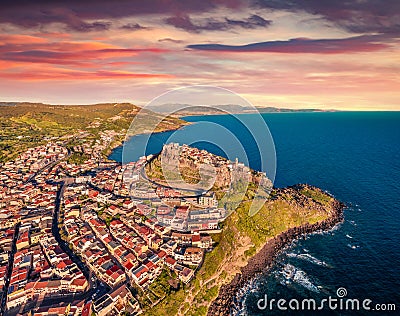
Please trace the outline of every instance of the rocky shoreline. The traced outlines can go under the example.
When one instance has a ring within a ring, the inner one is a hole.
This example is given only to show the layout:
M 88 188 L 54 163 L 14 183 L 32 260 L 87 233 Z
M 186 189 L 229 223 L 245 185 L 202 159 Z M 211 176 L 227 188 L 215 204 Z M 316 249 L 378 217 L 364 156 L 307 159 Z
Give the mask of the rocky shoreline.
M 343 214 L 344 204 L 336 200 L 332 201 L 332 212 L 330 217 L 323 221 L 313 224 L 307 224 L 300 226 L 291 228 L 280 234 L 267 242 L 259 252 L 251 258 L 249 260 L 246 266 L 241 269 L 241 273 L 236 274 L 233 280 L 228 284 L 222 286 L 216 299 L 214 300 L 209 308 L 207 315 L 211 316 L 220 315 L 230 315 L 231 311 L 237 291 L 258 274 L 267 272 L 272 266 L 277 255 L 288 245 L 294 240 L 304 235 L 319 231 L 323 231 L 331 229 L 337 224 L 343 221 Z

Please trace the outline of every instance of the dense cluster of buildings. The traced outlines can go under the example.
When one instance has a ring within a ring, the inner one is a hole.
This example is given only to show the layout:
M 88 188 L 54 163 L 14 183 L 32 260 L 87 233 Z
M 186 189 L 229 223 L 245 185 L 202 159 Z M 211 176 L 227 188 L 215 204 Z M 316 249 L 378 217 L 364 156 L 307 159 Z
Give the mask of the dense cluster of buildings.
M 60 189 L 58 179 L 65 179 L 73 174 L 77 174 L 75 181 L 87 181 L 87 178 L 79 176 L 82 172 L 99 165 L 92 155 L 89 159 L 93 162 L 81 167 L 67 162 L 69 153 L 62 141 L 29 149 L 12 161 L 0 165 L 0 315 L 24 315 L 28 312 L 35 315 L 91 315 L 93 309 L 90 293 L 95 285 L 83 272 L 74 260 L 63 249 L 55 237 L 54 230 L 58 229 L 56 220 L 57 206 L 57 193 Z M 91 154 L 97 155 L 105 146 L 99 144 L 98 148 Z M 120 297 L 115 295 L 116 302 L 121 302 Z M 71 303 L 66 304 L 62 302 L 73 299 Z M 129 299 L 130 305 L 136 301 Z M 126 298 L 121 298 L 124 303 Z
M 74 183 L 68 186 L 64 193 L 64 227 L 68 241 L 76 253 L 80 255 L 85 263 L 98 278 L 112 287 L 125 282 L 146 288 L 157 278 L 163 268 L 167 267 L 176 273 L 182 282 L 188 283 L 193 276 L 195 268 L 202 263 L 204 252 L 213 248 L 210 236 L 201 234 L 197 231 L 185 233 L 190 241 L 181 242 L 171 227 L 164 225 L 157 220 L 157 216 L 151 216 L 152 211 L 165 210 L 167 206 L 161 204 L 157 206 L 149 205 L 128 198 L 124 199 L 109 192 L 104 196 L 100 190 L 93 189 L 89 184 Z M 104 218 L 110 219 L 107 224 Z M 113 176 L 116 172 L 110 172 Z M 118 179 L 117 175 L 112 179 Z M 83 199 L 79 200 L 80 195 Z
M 54 174 L 51 166 L 67 156 L 67 150 L 58 144 L 50 144 L 31 149 L 17 157 L 14 161 L 7 162 L 0 167 L 0 228 L 10 228 L 15 226 L 22 218 L 42 216 L 46 213 L 50 214 L 54 209 L 57 186 L 52 184 L 47 181 Z M 30 181 L 35 178 L 35 185 Z
M 15 232 L 15 228 L 6 229 L 0 230 L 0 293 L 2 301 L 5 299 L 7 293 L 6 292 L 7 288 L 6 287 L 6 283 L 8 276 L 7 272 L 9 268 L 10 254 L 12 252 L 14 240 Z
M 85 144 L 75 145 L 66 150 L 66 143 L 58 142 L 30 149 L 15 159 L 2 165 L 0 176 L 0 278 L 1 312 L 10 315 L 29 312 L 34 315 L 120 315 L 125 312 L 136 314 L 141 313 L 141 307 L 130 289 L 135 288 L 148 289 L 165 270 L 178 281 L 188 284 L 202 263 L 206 252 L 211 251 L 213 244 L 209 231 L 218 231 L 219 224 L 227 215 L 226 209 L 219 207 L 214 193 L 206 192 L 197 196 L 187 196 L 177 189 L 149 181 L 141 174 L 150 157 L 142 157 L 137 161 L 123 165 L 102 161 L 101 153 L 114 138 L 112 133 L 102 132 L 98 140 L 90 146 Z M 164 148 L 168 159 L 177 159 L 183 164 L 182 155 L 190 156 L 190 168 L 205 163 L 217 168 L 217 180 L 220 185 L 227 185 L 235 171 L 240 172 L 242 176 L 249 177 L 251 172 L 247 167 L 190 147 L 173 144 Z M 81 153 L 87 155 L 87 162 L 79 165 L 67 161 L 72 153 Z M 85 137 L 84 131 L 75 137 Z
M 13 257 L 9 262 L 9 272 L 7 276 L 9 280 L 5 306 L 7 310 L 11 310 L 15 312 L 27 306 L 34 307 L 39 306 L 45 297 L 62 297 L 70 295 L 74 295 L 85 292 L 88 287 L 88 281 L 78 267 L 62 249 L 51 233 L 52 225 L 52 216 L 41 216 L 43 217 L 32 219 L 23 219 L 19 222 L 14 231 L 9 229 L 2 232 L 10 242 L 11 237 L 15 240 L 13 247 L 6 249 Z

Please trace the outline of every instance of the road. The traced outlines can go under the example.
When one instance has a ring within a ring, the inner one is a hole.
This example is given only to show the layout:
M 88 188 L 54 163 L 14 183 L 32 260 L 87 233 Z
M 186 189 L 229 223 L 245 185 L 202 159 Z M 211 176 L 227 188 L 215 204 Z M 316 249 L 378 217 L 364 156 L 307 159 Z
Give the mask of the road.
M 8 290 L 12 272 L 13 268 L 14 256 L 16 252 L 16 241 L 18 236 L 20 223 L 18 223 L 15 227 L 15 232 L 13 238 L 12 245 L 12 249 L 10 253 L 9 254 L 8 263 L 8 267 L 5 280 L 4 290 L 3 294 L 1 298 L 0 315 L 4 315 L 6 304 L 7 299 L 6 298 L 6 293 L 8 293 Z
M 59 188 L 57 192 L 55 203 L 55 208 L 53 214 L 52 229 L 52 233 L 61 248 L 80 269 L 88 280 L 89 284 L 89 289 L 85 292 L 77 294 L 73 294 L 66 292 L 56 296 L 46 297 L 45 296 L 39 306 L 54 306 L 63 303 L 68 303 L 78 299 L 87 301 L 91 300 L 93 296 L 100 297 L 110 291 L 110 288 L 105 284 L 97 279 L 82 261 L 79 256 L 70 249 L 68 244 L 61 237 L 58 225 L 59 214 L 65 188 L 65 186 L 74 182 L 74 178 L 71 177 L 56 181 L 48 181 L 48 183 L 54 184 L 58 184 Z M 28 302 L 25 306 L 17 307 L 10 310 L 6 310 L 6 294 L 8 291 L 14 260 L 14 255 L 16 251 L 16 241 L 18 234 L 20 224 L 18 223 L 15 228 L 15 233 L 13 239 L 12 250 L 9 255 L 8 269 L 5 279 L 4 292 L 0 299 L 0 315 L 15 315 L 19 312 L 28 312 L 37 305 L 38 305 L 36 300 Z M 25 183 L 32 182 L 36 176 L 48 169 L 53 167 L 63 160 L 67 158 L 72 154 L 68 150 L 68 156 L 58 159 L 47 164 L 29 177 Z
M 62 201 L 63 194 L 65 189 L 65 186 L 74 182 L 74 178 L 66 178 L 59 182 L 59 189 L 57 193 L 55 204 L 55 208 L 53 216 L 52 229 L 52 233 L 55 238 L 59 244 L 63 251 L 67 253 L 73 262 L 75 262 L 82 271 L 85 277 L 88 278 L 89 276 L 89 271 L 85 264 L 81 261 L 79 257 L 69 248 L 69 246 L 61 237 L 58 225 L 58 221 L 60 209 Z
M 175 197 L 178 198 L 196 198 L 201 196 L 204 190 L 195 190 L 187 188 L 181 188 L 177 186 L 171 186 L 163 184 L 156 182 L 155 181 L 148 178 L 146 173 L 145 171 L 145 167 L 143 167 L 140 172 L 140 177 L 144 180 L 149 182 L 154 185 L 161 187 L 178 191 L 183 191 L 191 193 L 195 193 L 194 194 L 188 195 L 183 195 L 179 197 Z
M 56 165 L 57 164 L 62 160 L 67 159 L 71 154 L 69 150 L 67 156 L 63 157 L 49 163 L 37 171 L 27 179 L 25 183 L 28 183 L 35 179 L 34 178 L 45 170 Z
M 84 300 L 90 300 L 95 293 L 100 296 L 108 292 L 109 290 L 108 286 L 99 281 L 90 271 L 77 254 L 74 253 L 69 247 L 68 243 L 64 241 L 61 237 L 58 225 L 58 221 L 61 204 L 65 186 L 73 182 L 75 180 L 72 178 L 66 178 L 59 182 L 59 189 L 57 193 L 55 204 L 55 210 L 53 216 L 52 229 L 52 233 L 58 243 L 63 251 L 68 254 L 72 261 L 80 268 L 84 275 L 88 279 L 89 285 L 89 290 L 83 293 L 78 294 L 74 295 L 67 293 L 65 295 L 55 298 L 53 297 L 45 298 L 41 306 L 51 306 L 56 304 L 70 302 L 77 299 Z M 93 276 L 94 282 L 92 279 Z

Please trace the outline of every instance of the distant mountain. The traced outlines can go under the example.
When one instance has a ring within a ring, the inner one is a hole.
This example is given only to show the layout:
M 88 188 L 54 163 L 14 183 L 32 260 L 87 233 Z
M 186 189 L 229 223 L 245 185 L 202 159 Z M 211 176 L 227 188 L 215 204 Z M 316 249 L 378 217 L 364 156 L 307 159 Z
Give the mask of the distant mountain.
M 318 112 L 333 111 L 337 111 L 335 110 L 326 110 L 309 108 L 299 109 L 282 108 L 270 107 L 256 107 L 259 112 L 261 113 L 265 113 L 284 112 Z
M 217 105 L 213 107 L 207 106 L 193 106 L 189 104 L 169 103 L 163 104 L 151 105 L 146 108 L 152 111 L 160 113 L 173 113 L 176 115 L 211 114 L 233 113 L 234 114 L 257 113 L 255 112 L 264 113 L 291 112 L 321 112 L 326 110 L 316 109 L 291 109 L 287 108 L 267 107 L 258 107 L 254 108 L 249 106 L 245 106 L 234 104 L 229 104 Z
M 0 102 L 0 106 L 15 106 L 19 104 L 21 102 Z

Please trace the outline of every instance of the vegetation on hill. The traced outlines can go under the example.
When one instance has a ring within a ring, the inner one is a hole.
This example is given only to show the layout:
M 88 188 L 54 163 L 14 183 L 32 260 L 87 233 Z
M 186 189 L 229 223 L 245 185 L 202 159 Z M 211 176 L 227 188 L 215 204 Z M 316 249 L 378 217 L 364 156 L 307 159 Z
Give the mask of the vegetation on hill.
M 135 134 L 154 129 L 154 122 L 160 120 L 161 116 L 149 111 L 145 111 L 135 129 L 129 129 L 130 124 L 141 108 L 129 103 L 110 103 L 87 105 L 50 105 L 39 103 L 0 103 L 0 163 L 9 160 L 28 148 L 69 136 L 81 130 L 88 131 L 87 139 L 97 140 L 100 132 L 110 130 L 114 131 L 118 134 L 111 147 L 121 143 L 127 132 Z M 156 131 L 172 129 L 182 126 L 185 122 L 179 119 L 167 117 L 156 127 Z
M 168 184 L 166 180 L 170 181 L 173 180 L 179 180 L 181 179 L 187 183 L 193 184 L 197 184 L 201 179 L 200 170 L 196 167 L 192 168 L 188 166 L 183 164 L 179 164 L 177 169 L 170 169 L 164 168 L 163 170 L 161 159 L 158 155 L 151 163 L 147 164 L 145 168 L 147 176 L 151 179 L 157 182 L 165 185 Z

